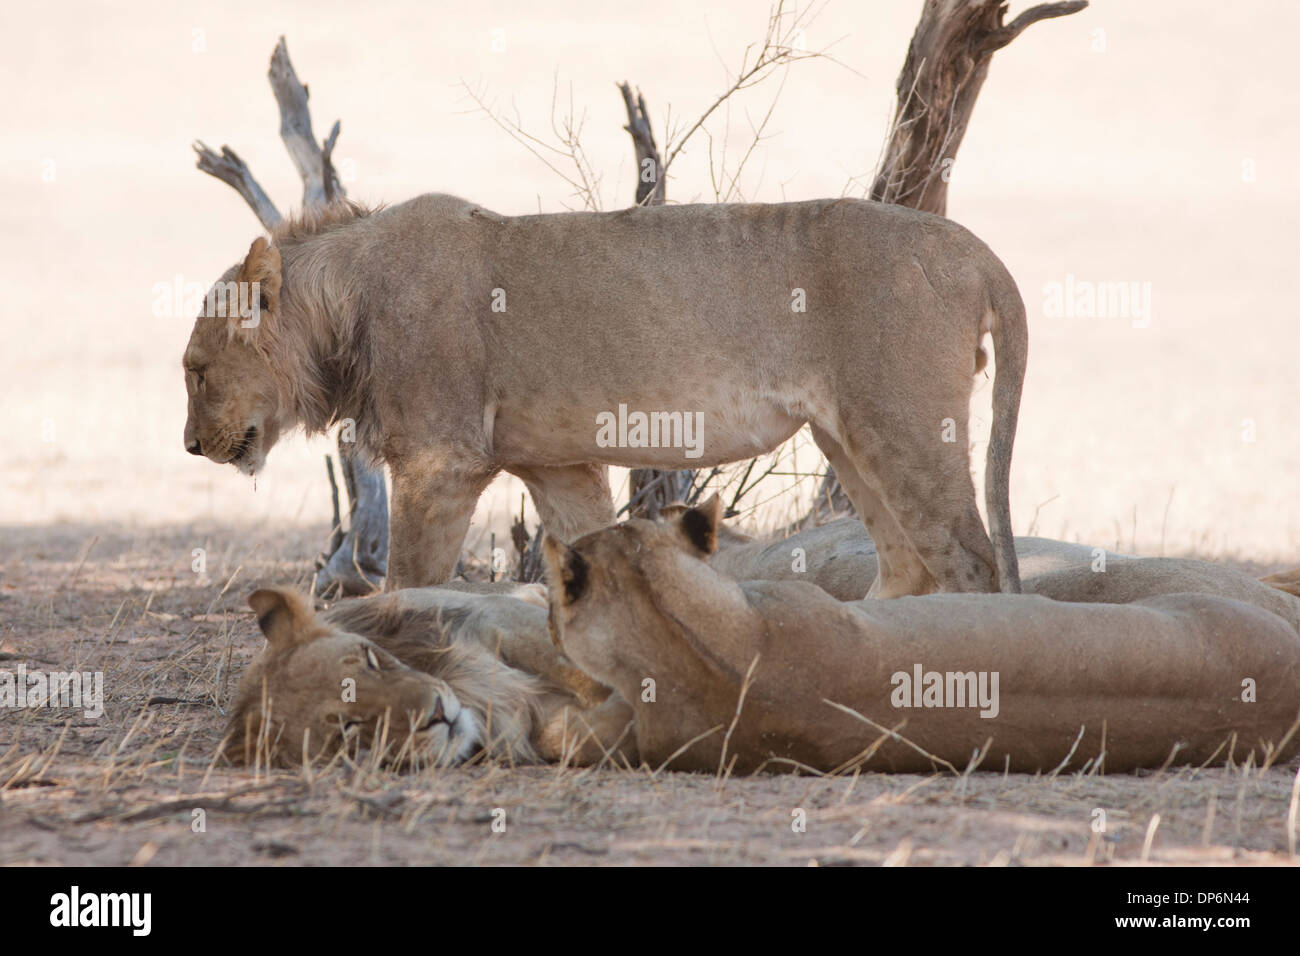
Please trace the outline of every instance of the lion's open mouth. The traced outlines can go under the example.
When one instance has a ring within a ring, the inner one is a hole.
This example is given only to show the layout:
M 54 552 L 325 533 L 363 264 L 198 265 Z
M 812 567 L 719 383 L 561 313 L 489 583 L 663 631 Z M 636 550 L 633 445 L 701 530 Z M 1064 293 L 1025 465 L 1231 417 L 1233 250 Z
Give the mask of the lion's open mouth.
M 257 426 L 250 426 L 244 434 L 232 446 L 230 455 L 225 462 L 230 464 L 240 464 L 253 448 L 257 438 Z

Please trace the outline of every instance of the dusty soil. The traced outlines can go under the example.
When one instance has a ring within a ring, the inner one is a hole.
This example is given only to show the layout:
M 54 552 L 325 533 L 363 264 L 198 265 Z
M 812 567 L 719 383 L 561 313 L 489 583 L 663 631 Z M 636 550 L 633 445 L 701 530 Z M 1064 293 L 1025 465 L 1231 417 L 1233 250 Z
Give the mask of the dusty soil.
M 96 720 L 69 709 L 0 710 L 0 864 L 759 864 L 822 865 L 1281 864 L 1297 862 L 1287 845 L 1299 760 L 1270 768 L 1171 769 L 1139 775 L 898 775 L 715 777 L 640 769 L 591 771 L 492 764 L 403 775 L 343 763 L 323 773 L 233 771 L 210 762 L 223 726 L 222 709 L 261 640 L 243 597 L 258 583 L 295 581 L 305 586 L 313 570 L 306 556 L 327 536 L 323 528 L 176 526 L 148 531 L 70 524 L 0 531 L 0 668 L 103 670 L 106 712 Z M 206 553 L 206 572 L 191 571 L 196 547 Z M 1101 810 L 1106 831 L 1093 832 Z

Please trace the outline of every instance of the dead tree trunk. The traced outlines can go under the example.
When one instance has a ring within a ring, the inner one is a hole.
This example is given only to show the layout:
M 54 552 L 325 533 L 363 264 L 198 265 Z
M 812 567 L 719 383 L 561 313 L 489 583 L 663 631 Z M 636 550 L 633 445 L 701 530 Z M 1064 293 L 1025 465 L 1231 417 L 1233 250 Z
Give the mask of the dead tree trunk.
M 383 471 L 369 467 L 356 453 L 350 430 L 340 430 L 338 444 L 344 482 L 351 503 L 349 528 L 345 534 L 338 525 L 337 496 L 334 507 L 336 523 L 327 552 L 317 559 L 316 593 L 363 594 L 378 588 L 386 572 L 388 544 L 388 503 Z M 340 131 L 340 123 L 336 121 L 323 145 L 317 145 L 312 129 L 307 87 L 299 81 L 288 54 L 285 39 L 281 37 L 272 54 L 268 77 L 280 111 L 280 136 L 303 182 L 302 208 L 317 208 L 343 198 L 346 194 L 332 163 L 332 152 Z M 227 183 L 242 196 L 268 232 L 276 227 L 283 218 L 240 157 L 226 145 L 219 155 L 201 142 L 194 143 L 199 169 Z M 330 481 L 335 497 L 338 491 L 330 468 Z
M 1042 4 L 1030 8 L 1005 25 L 1006 5 L 1000 0 L 926 0 L 896 85 L 897 104 L 888 142 L 869 194 L 872 200 L 901 205 L 945 216 L 949 176 L 994 52 L 1006 46 L 1034 22 L 1075 13 L 1087 7 L 1087 0 Z M 828 469 L 810 513 L 788 530 L 823 523 L 832 517 L 852 513 L 852 507 L 832 471 Z
M 995 51 L 1009 44 L 1026 28 L 1039 20 L 1072 14 L 1087 7 L 1086 0 L 1044 4 L 1029 9 L 1004 26 L 1005 5 L 999 0 L 927 0 L 896 85 L 898 99 L 890 139 L 870 193 L 870 199 L 945 215 L 949 175 Z
M 663 205 L 666 195 L 665 168 L 654 138 L 644 98 L 638 90 L 634 98 L 630 85 L 625 82 L 618 85 L 624 100 L 628 121 L 624 128 L 632 138 L 636 157 L 637 185 L 635 196 L 636 205 Z M 692 470 L 661 471 L 656 469 L 633 469 L 629 476 L 629 501 L 625 509 L 632 516 L 655 518 L 663 506 L 684 499 L 692 485 L 695 476 Z

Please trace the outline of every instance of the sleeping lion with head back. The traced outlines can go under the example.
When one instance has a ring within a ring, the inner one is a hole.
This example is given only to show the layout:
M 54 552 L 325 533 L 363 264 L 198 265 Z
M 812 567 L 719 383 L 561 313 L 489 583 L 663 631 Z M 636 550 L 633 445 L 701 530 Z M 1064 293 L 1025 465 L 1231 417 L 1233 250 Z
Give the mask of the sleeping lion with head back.
M 295 766 L 344 753 L 370 752 L 378 762 L 397 767 L 454 766 L 480 754 L 514 764 L 567 761 L 585 766 L 611 760 L 620 765 L 637 762 L 629 706 L 564 659 L 546 635 L 546 612 L 527 596 L 479 595 L 436 588 L 410 590 L 346 602 L 318 615 L 304 598 L 284 588 L 255 590 L 249 599 L 267 643 L 240 679 L 221 751 L 232 763 Z
M 875 596 L 1020 589 L 1007 500 L 1009 471 L 1027 352 L 1026 312 L 1012 277 L 984 243 L 948 219 L 900 207 L 850 199 L 771 204 L 661 206 L 614 212 L 504 217 L 449 195 L 427 195 L 377 211 L 343 203 L 288 223 L 259 240 L 214 288 L 240 291 L 252 314 L 200 314 L 183 357 L 189 402 L 184 444 L 191 453 L 256 474 L 279 437 L 298 425 L 317 433 L 340 419 L 353 421 L 359 449 L 390 467 L 393 488 L 388 588 L 439 584 L 451 576 L 480 493 L 503 470 L 522 478 L 549 533 L 571 541 L 614 520 L 606 466 L 701 469 L 769 452 L 807 423 L 880 550 Z M 997 361 L 986 475 L 990 538 L 978 513 L 969 466 L 968 417 L 973 375 L 984 366 L 983 335 L 991 334 Z

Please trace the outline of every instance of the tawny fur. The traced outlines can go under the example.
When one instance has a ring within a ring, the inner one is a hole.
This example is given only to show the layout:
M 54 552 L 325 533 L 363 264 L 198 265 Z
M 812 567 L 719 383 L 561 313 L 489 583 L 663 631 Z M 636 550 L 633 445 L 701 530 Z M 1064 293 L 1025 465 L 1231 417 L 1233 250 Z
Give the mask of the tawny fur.
M 366 673 L 347 666 L 330 640 L 345 634 L 357 636 L 343 648 L 349 654 L 362 641 L 396 657 L 402 667 L 384 671 L 382 679 L 357 688 L 357 701 L 376 720 L 385 716 L 396 725 L 390 740 L 402 745 L 400 719 L 412 684 L 451 690 L 461 706 L 469 709 L 482 733 L 481 746 L 489 755 L 517 763 L 534 763 L 539 759 L 532 742 L 539 730 L 540 702 L 546 690 L 541 680 L 504 665 L 473 640 L 455 640 L 447 623 L 436 611 L 402 609 L 390 600 L 351 601 L 318 619 L 297 597 L 283 592 L 287 600 L 298 601 L 293 641 L 277 643 L 272 639 L 243 675 L 229 719 L 225 754 L 237 763 L 252 763 L 261 744 L 275 763 L 294 765 L 302 760 L 302 743 L 294 729 L 309 726 L 318 735 L 309 757 L 327 757 L 343 742 L 325 722 L 311 720 L 307 714 L 339 696 L 340 681 L 345 677 L 364 679 Z M 294 679 L 314 668 L 315 678 L 305 684 Z
M 1102 761 L 1107 770 L 1282 756 L 1295 752 L 1300 742 L 1293 733 L 1300 699 L 1300 601 L 1229 570 L 1199 563 L 1116 559 L 1100 574 L 1085 565 L 1043 571 L 1043 589 L 1075 600 L 1058 602 L 1039 595 L 934 595 L 890 601 L 840 602 L 806 580 L 736 582 L 708 566 L 720 506 L 715 498 L 697 511 L 661 523 L 635 520 L 585 536 L 570 546 L 545 538 L 553 639 L 571 661 L 632 703 L 639 753 L 648 764 L 703 771 L 808 768 L 826 773 L 856 767 L 923 773 L 945 764 L 958 773 L 978 752 L 990 770 L 1052 771 Z M 973 706 L 898 707 L 893 676 L 916 668 L 950 674 L 1000 674 L 1000 710 L 985 719 Z M 653 703 L 637 695 L 647 674 L 657 681 Z
M 279 435 L 297 426 L 314 432 L 350 419 L 359 449 L 389 464 L 393 488 L 389 588 L 436 584 L 450 577 L 479 495 L 501 469 L 522 478 L 549 533 L 568 541 L 613 521 L 607 466 L 706 467 L 762 454 L 808 423 L 881 550 L 877 595 L 1019 589 L 1008 501 L 1009 470 L 1027 351 L 1024 305 L 1009 273 L 983 243 L 953 222 L 907 209 L 848 199 L 779 204 L 674 206 L 609 213 L 503 217 L 452 196 L 428 195 L 376 212 L 348 206 L 290 222 L 223 277 L 269 289 L 266 312 L 256 328 L 232 328 L 230 319 L 201 315 L 186 351 L 189 449 L 256 474 Z M 598 418 L 622 406 L 643 413 L 661 411 L 703 416 L 701 456 L 688 458 L 683 447 L 598 443 Z M 983 335 L 992 335 L 997 364 L 986 474 L 989 531 L 979 518 L 970 474 L 967 424 L 973 372 L 981 367 Z
M 448 694 L 473 714 L 486 755 L 515 764 L 564 761 L 581 766 L 611 760 L 620 765 L 636 764 L 637 756 L 630 730 L 631 710 L 622 699 L 577 670 L 555 650 L 546 632 L 546 610 L 521 598 L 468 594 L 442 589 L 415 589 L 342 603 L 318 615 L 291 591 L 270 591 L 285 610 L 289 622 L 277 630 L 273 620 L 260 620 L 269 642 L 241 678 L 228 726 L 224 753 L 237 764 L 264 760 L 294 766 L 303 760 L 302 732 L 308 729 L 314 737 L 306 759 L 328 758 L 345 744 L 329 719 L 319 719 L 321 709 L 339 711 L 339 686 L 345 676 L 357 680 L 356 705 L 346 716 L 376 722 L 386 717 L 394 728 L 387 738 L 399 764 L 427 762 L 440 756 L 432 743 L 416 735 L 408 746 L 402 735 L 411 728 L 405 712 Z M 357 647 L 371 646 L 396 659 L 379 673 L 358 668 Z
M 1031 536 L 1014 538 L 1024 593 L 1040 594 L 1058 601 L 1125 604 L 1144 597 L 1185 592 L 1214 594 L 1250 603 L 1283 617 L 1300 631 L 1300 569 L 1256 578 L 1230 567 L 1196 559 L 1168 557 L 1144 558 L 1081 544 Z M 717 530 L 718 548 L 708 559 L 712 568 L 736 580 L 802 581 L 812 583 L 839 600 L 851 601 L 865 598 L 877 573 L 879 554 L 861 523 L 844 517 L 775 541 L 756 541 L 721 524 Z M 672 505 L 662 510 L 667 520 L 678 516 L 688 509 L 683 505 Z

